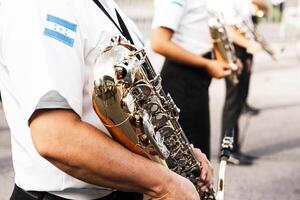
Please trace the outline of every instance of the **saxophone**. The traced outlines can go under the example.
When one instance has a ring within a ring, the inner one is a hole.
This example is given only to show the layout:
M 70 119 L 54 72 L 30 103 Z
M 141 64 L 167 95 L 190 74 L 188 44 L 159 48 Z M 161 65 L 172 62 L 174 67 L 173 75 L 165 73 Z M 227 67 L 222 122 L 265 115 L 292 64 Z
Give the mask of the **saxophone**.
M 234 48 L 232 44 L 229 40 L 227 32 L 225 27 L 221 21 L 216 17 L 211 17 L 208 23 L 211 37 L 213 43 L 214 49 L 214 53 L 216 57 L 217 60 L 224 62 L 230 65 L 232 70 L 232 74 L 229 77 L 229 79 L 233 85 L 237 85 L 239 83 L 238 76 L 237 58 L 235 52 Z
M 262 35 L 258 33 L 257 29 L 251 26 L 247 21 L 243 20 L 239 23 L 240 24 L 235 25 L 235 29 L 243 36 L 250 40 L 253 40 L 259 43 L 264 51 L 275 61 L 277 61 L 274 50 L 273 50 L 265 39 Z
M 163 165 L 180 175 L 190 180 L 195 186 L 202 200 L 215 200 L 214 191 L 204 192 L 200 191 L 198 184 L 201 171 L 201 167 L 193 152 L 192 148 L 188 140 L 178 122 L 179 114 L 179 110 L 176 106 L 170 95 L 166 95 L 163 90 L 161 84 L 161 77 L 156 74 L 143 49 L 139 49 L 135 46 L 131 44 L 122 36 L 116 36 L 111 39 L 111 43 L 102 53 L 97 60 L 94 70 L 94 85 L 92 99 L 94 109 L 100 119 L 107 128 L 114 139 L 121 144 L 133 152 L 139 154 Z

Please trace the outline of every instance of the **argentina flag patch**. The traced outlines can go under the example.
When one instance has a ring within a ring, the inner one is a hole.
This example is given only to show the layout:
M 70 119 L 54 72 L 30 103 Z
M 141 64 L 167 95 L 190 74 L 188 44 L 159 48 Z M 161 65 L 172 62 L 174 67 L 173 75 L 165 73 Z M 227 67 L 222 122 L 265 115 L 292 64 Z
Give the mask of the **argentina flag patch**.
M 43 32 L 44 35 L 55 39 L 71 47 L 73 47 L 77 29 L 77 25 L 68 21 L 52 15 L 48 14 L 45 26 L 44 33 Z

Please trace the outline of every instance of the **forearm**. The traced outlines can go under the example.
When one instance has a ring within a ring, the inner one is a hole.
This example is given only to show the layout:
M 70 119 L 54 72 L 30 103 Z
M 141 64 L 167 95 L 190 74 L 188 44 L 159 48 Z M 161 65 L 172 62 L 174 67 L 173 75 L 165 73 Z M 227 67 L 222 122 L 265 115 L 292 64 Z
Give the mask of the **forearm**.
M 170 177 L 170 171 L 166 168 L 160 165 L 129 151 L 114 141 L 96 128 L 84 122 L 80 121 L 79 117 L 71 111 L 61 110 L 56 110 L 52 111 L 47 111 L 35 117 L 30 126 L 32 133 L 32 138 L 39 153 L 57 167 L 69 174 L 77 178 L 86 182 L 105 187 L 113 188 L 124 191 L 131 191 L 143 193 L 153 196 L 161 189 L 162 181 L 167 181 Z M 49 127 L 55 129 L 49 132 Z
M 152 32 L 152 40 L 151 45 L 153 50 L 169 59 L 173 60 L 177 62 L 186 64 L 199 68 L 206 68 L 208 64 L 209 60 L 209 59 L 196 55 L 181 47 L 175 43 L 171 41 L 170 35 L 166 37 L 164 33 L 164 29 L 162 27 L 161 29 L 157 29 Z
M 230 26 L 227 27 L 227 28 L 229 35 L 230 38 L 232 42 L 238 46 L 245 48 L 247 48 L 250 42 L 247 38 L 238 32 L 234 27 Z

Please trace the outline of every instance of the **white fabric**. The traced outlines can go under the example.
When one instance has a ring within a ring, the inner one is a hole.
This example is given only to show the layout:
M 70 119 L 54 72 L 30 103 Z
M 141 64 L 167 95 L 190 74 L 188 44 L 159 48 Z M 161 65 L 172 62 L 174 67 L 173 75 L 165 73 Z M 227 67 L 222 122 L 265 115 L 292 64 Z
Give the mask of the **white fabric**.
M 93 1 L 79 0 L 1 0 L 0 15 L 0 79 L 1 93 L 5 112 L 11 133 L 13 161 L 15 172 L 15 181 L 18 186 L 26 190 L 43 191 L 49 191 L 66 198 L 82 200 L 95 199 L 106 195 L 112 191 L 85 183 L 66 174 L 55 167 L 38 154 L 32 142 L 28 121 L 35 109 L 41 97 L 51 91 L 56 91 L 67 100 L 72 109 L 85 121 L 109 134 L 94 112 L 89 95 L 89 75 L 99 53 L 109 44 L 110 38 L 116 34 L 120 34 L 118 30 L 94 3 Z M 54 38 L 43 35 L 45 28 L 49 25 L 47 19 L 49 14 L 75 24 L 78 28 L 68 37 L 75 40 L 73 44 L 68 45 Z M 122 11 L 118 10 L 126 23 L 136 44 L 142 46 L 139 32 L 132 22 L 124 15 Z M 107 7 L 112 10 L 117 7 L 113 0 L 107 1 Z
M 250 22 L 251 20 L 252 14 L 254 13 L 254 9 L 253 5 L 250 0 L 208 0 L 208 9 L 214 12 L 223 15 L 225 22 L 226 23 L 230 25 L 236 25 L 240 23 L 242 19 L 243 20 Z
M 278 5 L 285 2 L 287 0 L 271 0 L 271 3 L 274 5 Z
M 172 37 L 172 41 L 180 46 L 193 53 L 197 55 L 201 55 L 211 51 L 212 47 L 208 26 L 208 15 L 205 0 L 154 0 L 154 16 L 152 26 L 152 28 L 163 27 L 169 28 L 175 32 Z

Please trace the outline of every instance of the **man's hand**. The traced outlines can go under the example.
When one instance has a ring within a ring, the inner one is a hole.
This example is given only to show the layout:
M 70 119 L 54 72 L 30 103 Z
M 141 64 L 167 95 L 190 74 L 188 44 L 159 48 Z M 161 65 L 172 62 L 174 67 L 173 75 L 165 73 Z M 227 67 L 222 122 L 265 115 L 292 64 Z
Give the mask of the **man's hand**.
M 180 200 L 200 200 L 199 194 L 196 190 L 195 186 L 187 179 L 173 172 L 172 179 L 165 184 L 167 184 L 166 186 L 158 196 L 151 198 L 154 200 L 175 200 L 173 199 Z
M 210 162 L 207 158 L 205 154 L 201 152 L 201 150 L 197 148 L 193 148 L 194 153 L 196 157 L 200 163 L 201 167 L 201 171 L 200 180 L 199 186 L 202 188 L 199 188 L 203 191 L 207 191 L 212 187 L 213 181 L 213 177 L 214 171 L 213 173 L 213 168 Z
M 210 60 L 207 64 L 207 69 L 210 74 L 215 78 L 220 79 L 230 75 L 231 73 L 231 66 L 228 64 L 215 60 Z

